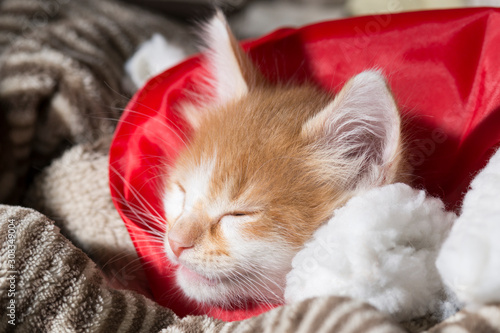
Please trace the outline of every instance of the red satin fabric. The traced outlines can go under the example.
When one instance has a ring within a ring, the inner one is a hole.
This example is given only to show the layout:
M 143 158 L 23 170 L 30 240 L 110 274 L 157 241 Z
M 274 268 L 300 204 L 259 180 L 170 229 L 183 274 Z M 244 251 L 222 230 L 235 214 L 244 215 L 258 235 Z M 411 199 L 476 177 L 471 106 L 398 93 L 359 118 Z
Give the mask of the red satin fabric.
M 486 162 L 500 142 L 500 10 L 483 8 L 439 11 L 433 11 L 362 17 L 321 23 L 297 29 L 282 29 L 256 40 L 243 43 L 253 60 L 271 81 L 297 81 L 312 80 L 327 90 L 335 92 L 352 76 L 366 69 L 378 68 L 383 71 L 405 118 L 405 130 L 410 158 L 416 177 L 416 186 L 424 188 L 432 195 L 441 197 L 450 209 L 456 209 L 473 176 Z M 155 224 L 164 221 L 161 199 L 161 179 L 165 174 L 164 165 L 172 162 L 189 134 L 189 128 L 172 112 L 172 106 L 184 99 L 186 90 L 199 89 L 200 78 L 206 75 L 202 57 L 196 56 L 150 80 L 131 100 L 118 125 L 110 151 L 110 186 L 115 205 L 126 224 L 138 253 L 144 264 L 150 287 L 156 301 L 183 316 L 189 314 L 203 314 L 229 321 L 247 318 L 268 310 L 266 306 L 256 305 L 249 309 L 226 310 L 215 307 L 201 307 L 186 300 L 175 286 L 172 270 L 158 242 L 152 239 L 149 230 L 161 230 Z

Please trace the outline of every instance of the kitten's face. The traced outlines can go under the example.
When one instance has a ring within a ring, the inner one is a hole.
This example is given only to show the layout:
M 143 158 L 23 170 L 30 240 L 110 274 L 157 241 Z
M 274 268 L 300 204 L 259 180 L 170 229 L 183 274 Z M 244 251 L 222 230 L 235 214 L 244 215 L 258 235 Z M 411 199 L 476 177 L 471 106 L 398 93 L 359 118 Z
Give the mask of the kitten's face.
M 184 116 L 194 129 L 194 134 L 169 171 L 165 189 L 164 203 L 167 222 L 165 248 L 170 261 L 178 266 L 176 273 L 178 283 L 186 295 L 200 302 L 228 305 L 249 301 L 282 302 L 286 275 L 291 268 L 292 258 L 320 225 L 328 220 L 335 208 L 340 206 L 358 190 L 399 180 L 402 167 L 399 133 L 399 118 L 393 99 L 378 72 L 365 72 L 349 81 L 335 99 L 311 86 L 290 87 L 274 86 L 264 83 L 242 50 L 238 47 L 221 17 L 217 16 L 207 27 L 214 54 L 211 58 L 216 96 L 211 106 L 197 110 L 185 109 Z
M 185 151 L 181 153 L 170 175 L 165 198 L 165 204 L 169 233 L 166 248 L 171 261 L 180 264 L 176 278 L 186 294 L 200 301 L 221 303 L 249 298 L 277 302 L 282 300 L 286 273 L 290 270 L 292 257 L 320 224 L 328 218 L 333 208 L 343 197 L 343 192 L 331 184 L 318 184 L 320 177 L 316 172 L 309 140 L 301 132 L 302 124 L 313 111 L 318 111 L 327 104 L 327 97 L 310 87 L 283 89 L 257 90 L 235 103 L 209 111 Z

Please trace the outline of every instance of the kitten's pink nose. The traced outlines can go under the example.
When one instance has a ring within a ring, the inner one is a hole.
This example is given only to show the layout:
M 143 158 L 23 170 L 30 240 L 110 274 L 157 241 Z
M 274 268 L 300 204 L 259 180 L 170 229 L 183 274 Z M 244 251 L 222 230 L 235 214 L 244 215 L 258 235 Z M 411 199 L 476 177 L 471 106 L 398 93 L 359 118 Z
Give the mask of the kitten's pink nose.
M 185 241 L 181 241 L 173 240 L 169 235 L 168 238 L 168 242 L 171 249 L 176 257 L 179 257 L 184 250 L 188 249 L 193 247 L 193 244 Z

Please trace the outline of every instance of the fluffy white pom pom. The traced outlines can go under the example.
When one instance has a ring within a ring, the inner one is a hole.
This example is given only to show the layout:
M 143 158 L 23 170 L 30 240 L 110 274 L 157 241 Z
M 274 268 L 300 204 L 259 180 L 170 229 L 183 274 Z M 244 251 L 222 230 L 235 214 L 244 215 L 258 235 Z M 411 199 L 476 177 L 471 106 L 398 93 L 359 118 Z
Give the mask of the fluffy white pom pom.
M 490 160 L 488 164 L 475 178 L 471 184 L 471 188 L 465 197 L 461 215 L 454 226 L 449 237 L 444 244 L 437 261 L 437 266 L 445 283 L 454 291 L 462 302 L 474 305 L 500 302 L 500 149 Z
M 381 310 L 392 315 L 397 320 L 404 320 L 432 313 L 453 311 L 454 305 L 445 300 L 447 296 L 435 264 L 439 250 L 457 215 L 445 211 L 442 201 L 436 198 L 426 197 L 425 191 L 418 191 L 404 184 L 393 184 L 371 190 L 354 197 L 343 207 L 335 211 L 331 220 L 317 231 L 310 242 L 295 256 L 292 264 L 293 268 L 287 276 L 285 298 L 287 302 L 293 302 L 314 296 L 331 295 L 347 296 L 366 301 Z
M 149 40 L 145 41 L 129 60 L 125 63 L 125 70 L 137 88 L 141 87 L 152 77 L 179 63 L 187 57 L 187 53 L 180 47 L 166 40 L 161 34 L 155 33 Z

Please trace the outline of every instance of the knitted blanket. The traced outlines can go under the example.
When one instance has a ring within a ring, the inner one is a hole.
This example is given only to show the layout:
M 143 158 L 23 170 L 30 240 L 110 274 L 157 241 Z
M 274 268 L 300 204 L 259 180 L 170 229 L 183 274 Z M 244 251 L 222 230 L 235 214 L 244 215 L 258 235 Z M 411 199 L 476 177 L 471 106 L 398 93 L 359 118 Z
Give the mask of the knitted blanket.
M 142 42 L 158 31 L 190 53 L 193 49 L 186 27 L 136 8 L 110 1 L 24 0 L 3 0 L 0 4 L 0 201 L 18 206 L 0 205 L 0 332 L 278 332 L 417 332 L 434 325 L 431 317 L 397 325 L 372 307 L 357 300 L 338 297 L 313 298 L 276 309 L 245 321 L 226 323 L 203 316 L 177 317 L 171 310 L 161 307 L 148 297 L 149 293 L 134 249 L 127 232 L 111 201 L 107 180 L 107 151 L 114 126 L 133 89 L 123 70 L 124 63 Z M 500 306 L 479 307 L 473 311 L 462 311 L 453 317 L 431 328 L 428 332 L 500 332 Z

